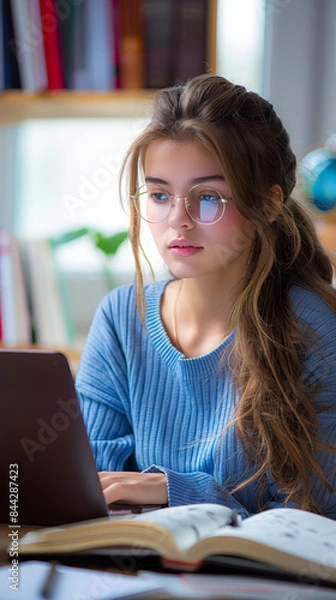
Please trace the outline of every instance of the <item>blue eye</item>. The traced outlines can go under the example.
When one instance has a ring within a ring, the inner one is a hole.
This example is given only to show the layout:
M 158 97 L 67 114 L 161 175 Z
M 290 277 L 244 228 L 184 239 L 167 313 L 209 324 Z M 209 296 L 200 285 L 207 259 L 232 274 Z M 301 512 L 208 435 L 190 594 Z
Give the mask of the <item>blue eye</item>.
M 158 191 L 156 192 L 151 192 L 149 193 L 149 197 L 152 201 L 156 203 L 161 204 L 169 202 L 169 196 L 167 192 L 162 191 Z

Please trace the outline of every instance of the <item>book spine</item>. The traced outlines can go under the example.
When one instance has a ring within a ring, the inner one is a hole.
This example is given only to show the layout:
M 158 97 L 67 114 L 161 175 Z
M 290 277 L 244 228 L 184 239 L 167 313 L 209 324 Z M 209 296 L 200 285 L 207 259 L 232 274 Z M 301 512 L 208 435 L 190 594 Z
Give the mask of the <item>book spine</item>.
M 33 64 L 36 89 L 39 90 L 45 90 L 48 86 L 48 80 L 46 62 L 44 47 L 42 28 L 39 0 L 28 0 L 29 24 L 30 34 L 30 38 L 32 49 Z
M 121 42 L 120 19 L 120 0 L 111 0 L 112 10 L 112 21 L 113 33 L 112 38 L 113 42 L 112 47 L 112 54 L 114 58 L 115 80 L 115 85 L 116 89 L 121 89 Z
M 35 340 L 39 344 L 47 346 L 54 346 L 67 347 L 71 341 L 68 334 L 57 273 L 55 267 L 54 257 L 48 240 L 42 239 L 36 240 L 27 240 L 25 244 L 26 258 L 32 310 Z
M 41 17 L 41 23 L 42 29 L 46 63 L 48 83 L 48 90 L 58 90 L 64 88 L 64 83 L 62 63 L 59 31 L 55 0 L 39 0 Z
M 61 61 L 64 87 L 66 89 L 71 88 L 72 56 L 73 24 L 74 26 L 74 6 L 70 1 L 65 3 L 59 3 L 57 6 L 57 16 L 59 36 Z
M 5 78 L 4 45 L 4 35 L 3 12 L 3 0 L 0 0 L 0 91 L 3 91 L 5 88 Z
M 143 22 L 143 4 L 142 0 L 120 0 L 120 44 L 121 76 L 121 87 L 125 89 L 138 89 L 144 87 L 144 65 Z
M 208 11 L 207 0 L 175 0 L 176 20 L 176 25 L 174 25 L 174 30 L 176 34 L 176 49 L 174 57 L 174 81 L 181 84 L 191 77 L 201 74 L 207 71 L 207 23 Z
M 11 49 L 16 53 L 23 90 L 30 92 L 34 92 L 39 91 L 36 80 L 35 73 L 33 53 L 33 48 L 31 39 L 29 17 L 28 0 L 11 0 L 11 6 L 14 30 L 14 39 L 10 41 Z
M 88 61 L 87 52 L 87 5 L 85 1 L 80 3 L 76 3 L 73 7 L 73 17 L 72 36 L 70 52 L 71 61 L 70 62 L 70 88 L 81 90 L 89 89 Z
M 15 44 L 13 19 L 10 0 L 1 0 L 1 16 L 3 27 L 3 42 L 4 64 L 4 85 L 5 89 L 20 89 L 22 88 Z
M 10 261 L 10 250 L 8 238 L 4 231 L 0 231 L 0 287 L 1 309 L 3 321 L 3 334 L 2 339 L 5 344 L 16 344 L 16 329 L 14 307 L 11 272 Z
M 0 230 L 0 291 L 1 305 L 2 327 L 2 342 L 8 345 L 27 344 L 31 342 L 31 323 L 22 264 L 19 245 L 17 241 L 13 236 L 9 236 L 6 232 Z
M 145 58 L 145 84 L 147 88 L 160 88 L 168 86 L 173 83 L 172 57 L 174 40 L 173 18 L 174 10 L 173 0 L 162 0 L 160 3 L 155 0 L 144 0 L 144 36 Z
M 109 0 L 87 0 L 87 46 L 89 81 L 90 89 L 97 90 L 107 90 L 115 88 L 114 60 L 113 49 L 113 19 L 112 7 Z

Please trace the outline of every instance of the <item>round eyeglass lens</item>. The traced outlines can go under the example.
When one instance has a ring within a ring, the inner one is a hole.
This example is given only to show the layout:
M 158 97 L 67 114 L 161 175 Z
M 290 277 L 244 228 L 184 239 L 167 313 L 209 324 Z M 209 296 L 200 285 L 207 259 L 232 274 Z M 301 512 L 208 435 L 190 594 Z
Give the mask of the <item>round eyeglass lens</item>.
M 186 199 L 186 206 L 188 213 L 191 217 L 191 218 L 197 222 L 206 224 L 207 223 L 211 224 L 219 220 L 224 212 L 225 206 L 221 195 L 213 187 L 205 187 L 202 185 L 196 185 L 188 193 Z
M 168 192 L 157 186 L 150 186 L 142 185 L 139 189 L 135 198 L 135 206 L 142 218 L 151 223 L 158 223 L 165 220 L 168 216 L 171 206 L 171 196 Z

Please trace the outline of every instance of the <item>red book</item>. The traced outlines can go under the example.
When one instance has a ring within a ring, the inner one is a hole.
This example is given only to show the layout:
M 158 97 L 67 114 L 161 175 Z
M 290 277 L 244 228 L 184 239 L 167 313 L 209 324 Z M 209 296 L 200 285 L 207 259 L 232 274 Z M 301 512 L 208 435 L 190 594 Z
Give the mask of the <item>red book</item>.
M 64 89 L 64 81 L 61 58 L 60 36 L 59 31 L 57 14 L 55 6 L 55 0 L 39 0 L 40 2 L 41 20 L 47 69 L 48 81 L 48 89 L 53 90 Z

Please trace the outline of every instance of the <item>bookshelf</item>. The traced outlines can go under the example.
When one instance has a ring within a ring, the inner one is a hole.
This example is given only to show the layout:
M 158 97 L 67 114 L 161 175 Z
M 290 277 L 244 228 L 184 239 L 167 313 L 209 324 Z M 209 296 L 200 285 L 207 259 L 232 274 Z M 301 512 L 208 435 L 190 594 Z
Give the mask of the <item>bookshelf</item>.
M 150 115 L 155 90 L 141 89 L 113 89 L 108 91 L 77 91 L 72 90 L 46 91 L 38 93 L 30 93 L 18 90 L 8 90 L 0 93 L 0 124 L 14 124 L 29 119 L 94 118 L 145 117 Z M 218 5 L 218 0 L 207 0 L 207 63 L 209 71 L 216 72 L 217 39 L 216 37 Z
M 45 92 L 37 94 L 33 94 L 17 91 L 8 91 L 0 94 L 0 123 L 16 123 L 28 119 L 88 118 L 135 117 L 144 117 L 150 114 L 154 91 L 150 90 L 138 89 L 140 90 L 113 90 L 109 92 L 80 92 L 67 90 L 56 92 Z

